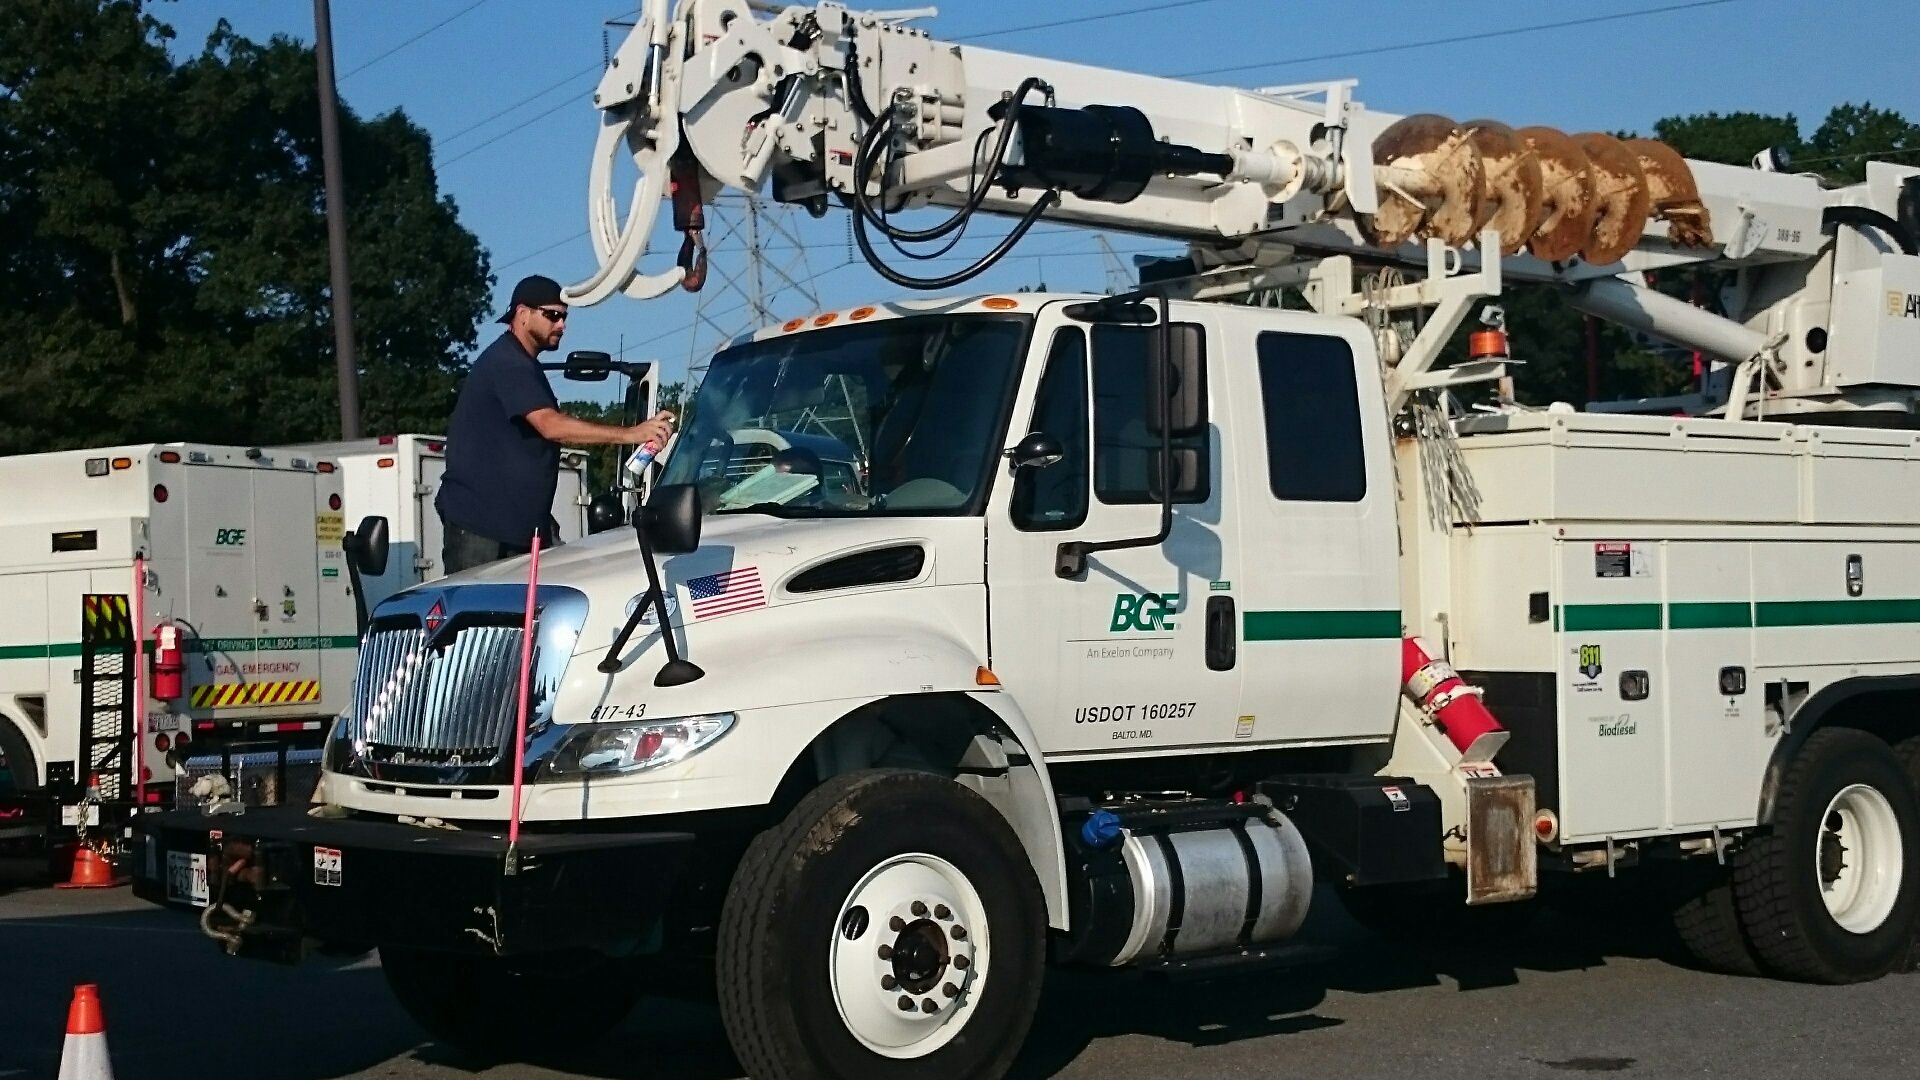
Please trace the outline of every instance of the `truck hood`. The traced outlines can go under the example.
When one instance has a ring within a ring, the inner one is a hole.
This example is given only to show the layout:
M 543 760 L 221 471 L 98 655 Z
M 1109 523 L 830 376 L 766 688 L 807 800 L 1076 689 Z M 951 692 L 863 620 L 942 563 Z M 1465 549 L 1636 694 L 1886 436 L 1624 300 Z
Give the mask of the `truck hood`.
M 743 615 L 753 611 L 858 591 L 946 585 L 980 584 L 983 580 L 984 521 L 976 517 L 939 518 L 791 519 L 743 514 L 709 516 L 704 520 L 699 550 L 662 559 L 660 569 L 672 625 L 688 627 Z M 636 536 L 630 529 L 619 529 L 542 552 L 539 584 L 576 589 L 587 597 L 590 611 L 580 637 L 582 651 L 605 648 L 647 588 Z M 919 546 L 926 552 L 919 572 L 901 580 L 863 581 L 857 567 L 835 588 L 794 594 L 785 587 L 797 574 L 864 552 L 907 546 Z M 471 584 L 525 584 L 531 559 L 519 556 L 416 587 L 429 590 Z

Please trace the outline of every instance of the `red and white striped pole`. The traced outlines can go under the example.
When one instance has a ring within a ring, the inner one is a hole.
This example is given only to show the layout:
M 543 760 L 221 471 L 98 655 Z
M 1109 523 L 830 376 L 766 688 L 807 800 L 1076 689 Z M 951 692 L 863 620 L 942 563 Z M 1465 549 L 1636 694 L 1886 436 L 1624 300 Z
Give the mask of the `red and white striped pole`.
M 520 829 L 526 732 L 530 689 L 531 655 L 533 650 L 535 617 L 541 541 L 537 531 L 532 538 L 530 566 L 523 624 L 523 636 L 518 685 L 517 713 L 514 746 L 511 801 L 506 868 L 508 873 L 517 872 L 516 851 Z
M 144 557 L 136 555 L 133 563 L 132 620 L 134 679 L 134 698 L 130 712 L 133 729 L 134 758 L 133 769 L 135 814 L 141 813 L 145 805 L 144 792 L 145 784 L 144 747 L 147 735 L 145 722 L 147 709 L 145 652 L 144 645 L 145 623 L 144 596 L 146 569 Z

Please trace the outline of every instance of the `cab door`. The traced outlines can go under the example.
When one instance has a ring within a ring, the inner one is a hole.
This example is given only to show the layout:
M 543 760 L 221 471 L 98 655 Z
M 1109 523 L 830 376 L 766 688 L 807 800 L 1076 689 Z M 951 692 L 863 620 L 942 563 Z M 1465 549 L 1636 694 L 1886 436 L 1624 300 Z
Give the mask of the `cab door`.
M 1240 454 L 1240 525 L 1245 543 L 1245 565 L 1229 589 L 1242 625 L 1243 725 L 1254 742 L 1377 739 L 1390 734 L 1397 714 L 1401 627 L 1396 501 L 1380 380 L 1364 331 L 1355 321 L 1308 314 L 1244 309 L 1222 313 L 1224 345 L 1236 355 L 1235 373 L 1244 377 L 1229 405 Z
M 1040 468 L 1006 467 L 989 509 L 990 650 L 993 670 L 1019 702 L 1049 757 L 1125 755 L 1234 742 L 1240 695 L 1240 673 L 1230 627 L 1213 618 L 1215 641 L 1209 643 L 1208 599 L 1214 587 L 1235 577 L 1233 480 L 1215 415 L 1230 390 L 1225 368 L 1212 353 L 1212 315 L 1203 308 L 1176 305 L 1173 322 L 1192 380 L 1175 394 L 1192 415 L 1172 433 L 1175 506 L 1166 542 L 1092 552 L 1078 576 L 1056 574 L 1061 544 L 1152 537 L 1160 528 L 1157 410 L 1149 398 L 1150 337 L 1158 326 L 1075 321 L 1056 304 L 1042 311 L 1007 442 L 1011 447 L 1029 432 L 1045 433 L 1065 451 L 1060 462 Z

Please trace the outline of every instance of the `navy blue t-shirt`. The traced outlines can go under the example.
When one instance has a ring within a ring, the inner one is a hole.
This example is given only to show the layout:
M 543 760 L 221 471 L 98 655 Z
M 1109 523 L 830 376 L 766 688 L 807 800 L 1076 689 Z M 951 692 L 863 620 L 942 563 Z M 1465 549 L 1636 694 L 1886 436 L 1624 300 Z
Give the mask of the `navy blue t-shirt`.
M 524 418 L 541 408 L 557 408 L 557 400 L 543 371 L 511 334 L 504 334 L 478 356 L 461 389 L 448 430 L 447 465 L 435 503 L 444 521 L 504 544 L 525 548 L 536 530 L 546 530 L 556 489 L 561 447 L 541 436 Z

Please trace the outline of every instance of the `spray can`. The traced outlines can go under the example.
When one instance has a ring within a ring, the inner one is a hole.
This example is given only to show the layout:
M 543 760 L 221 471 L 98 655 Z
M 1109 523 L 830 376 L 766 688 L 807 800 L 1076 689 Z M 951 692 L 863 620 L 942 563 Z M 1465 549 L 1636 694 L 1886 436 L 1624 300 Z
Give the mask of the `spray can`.
M 654 459 L 661 447 L 657 440 L 649 439 L 634 450 L 625 463 L 624 470 L 637 478 L 643 476 L 646 468 Z

